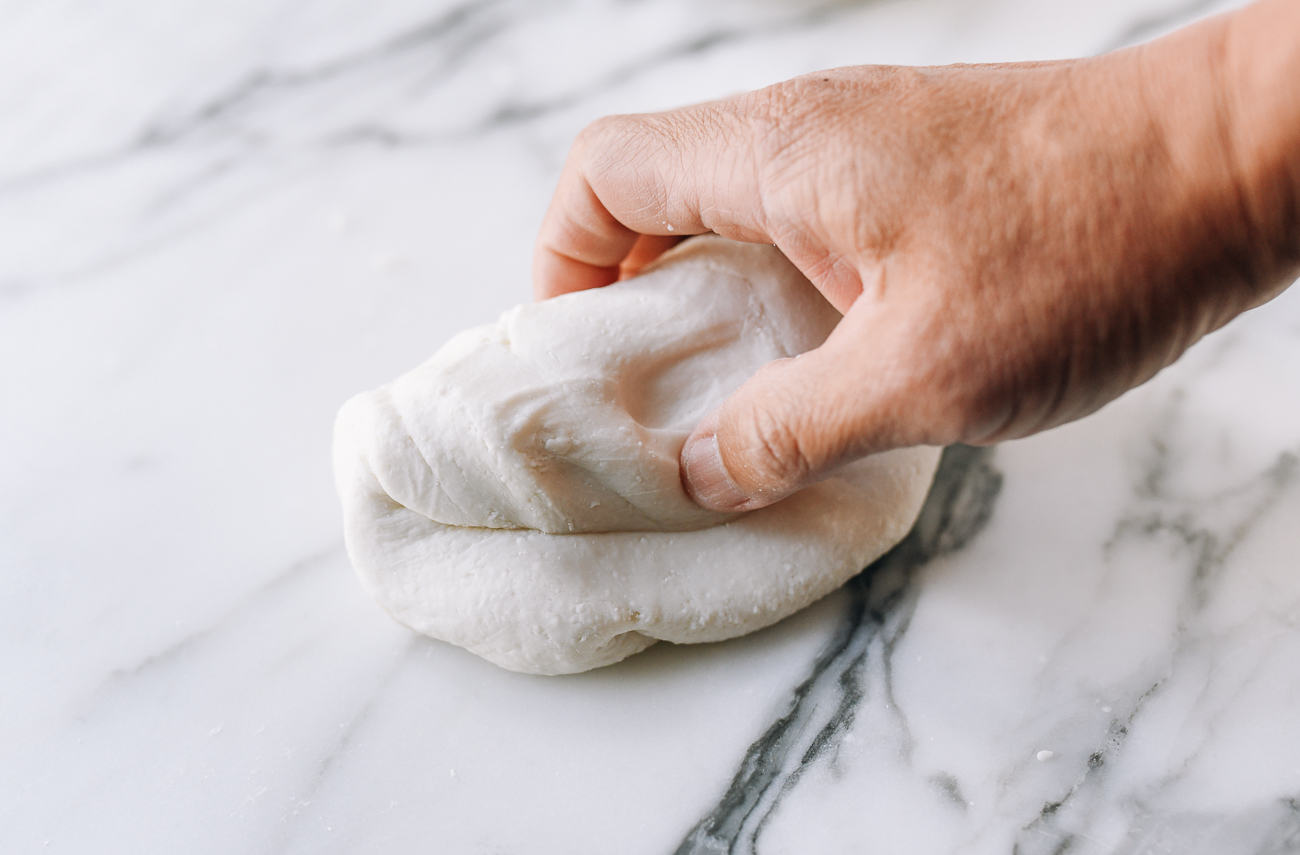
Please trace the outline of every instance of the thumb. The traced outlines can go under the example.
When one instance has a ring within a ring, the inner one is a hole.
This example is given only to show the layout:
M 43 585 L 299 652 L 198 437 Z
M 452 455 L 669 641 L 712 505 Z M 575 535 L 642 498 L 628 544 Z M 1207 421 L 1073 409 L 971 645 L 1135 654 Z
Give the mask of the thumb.
M 907 426 L 921 424 L 911 406 L 901 404 L 910 396 L 899 392 L 910 383 L 895 361 L 883 356 L 889 349 L 863 326 L 877 326 L 864 313 L 851 310 L 824 344 L 813 351 L 766 365 L 700 423 L 684 445 L 681 461 L 683 487 L 699 506 L 718 511 L 746 511 L 764 507 L 826 477 L 842 464 L 874 452 L 921 443 Z

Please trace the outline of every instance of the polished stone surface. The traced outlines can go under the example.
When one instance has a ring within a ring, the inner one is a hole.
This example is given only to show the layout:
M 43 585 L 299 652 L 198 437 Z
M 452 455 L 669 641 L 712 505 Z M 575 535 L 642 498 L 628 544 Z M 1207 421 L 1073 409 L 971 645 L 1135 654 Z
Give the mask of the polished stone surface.
M 871 62 L 930 63 L 1081 56 L 1151 36 L 1225 4 L 1144 0 L 905 0 L 855 3 L 808 0 L 552 0 L 252 2 L 99 5 L 15 0 L 0 5 L 0 703 L 0 852 L 896 853 L 1276 855 L 1300 850 L 1300 295 L 1292 292 L 1213 335 L 1160 377 L 1083 422 L 984 454 L 955 448 L 913 538 L 839 593 L 772 629 L 727 644 L 654 648 L 619 665 L 567 679 L 518 676 L 396 626 L 367 600 L 347 565 L 328 463 L 333 412 L 349 395 L 398 375 L 457 332 L 528 298 L 531 242 L 570 139 L 591 118 L 712 98 L 822 67 Z

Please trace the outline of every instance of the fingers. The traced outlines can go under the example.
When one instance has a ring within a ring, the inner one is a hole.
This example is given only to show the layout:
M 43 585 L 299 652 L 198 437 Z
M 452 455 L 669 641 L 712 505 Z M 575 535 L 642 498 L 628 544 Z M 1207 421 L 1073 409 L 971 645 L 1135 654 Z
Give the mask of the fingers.
M 760 225 L 762 207 L 746 125 L 733 107 L 709 103 L 668 113 L 606 118 L 587 127 L 573 146 L 541 228 L 534 253 L 534 294 L 540 299 L 609 284 L 639 268 L 684 236 L 712 231 L 737 239 L 770 240 Z
M 768 364 L 700 424 L 684 446 L 682 457 L 683 485 L 700 506 L 721 511 L 752 510 L 769 505 L 832 473 L 841 464 L 877 451 L 919 444 L 940 444 L 947 440 L 943 419 L 932 408 L 928 413 L 918 401 L 925 398 L 908 391 L 917 388 L 920 378 L 909 366 L 887 331 L 898 326 L 882 309 L 858 302 L 823 346 L 802 356 Z
M 602 203 L 586 178 L 586 150 L 580 139 L 571 151 L 543 223 L 534 252 L 533 275 L 535 296 L 540 299 L 606 285 L 618 280 L 620 263 L 636 243 L 638 234 L 620 222 Z
M 665 252 L 684 240 L 686 236 L 674 236 L 640 235 L 629 253 L 620 264 L 619 275 L 620 280 L 630 278 L 639 274 L 641 270 L 652 262 Z

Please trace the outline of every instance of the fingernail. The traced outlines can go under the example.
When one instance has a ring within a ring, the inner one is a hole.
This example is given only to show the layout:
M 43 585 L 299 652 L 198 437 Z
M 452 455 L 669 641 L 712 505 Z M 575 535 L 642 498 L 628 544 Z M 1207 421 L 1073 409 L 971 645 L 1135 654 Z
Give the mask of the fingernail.
M 736 511 L 750 499 L 738 490 L 729 478 L 721 458 L 718 444 L 715 435 L 706 435 L 689 444 L 683 451 L 682 459 L 684 474 L 684 485 L 687 492 L 696 503 L 708 509 L 720 511 Z

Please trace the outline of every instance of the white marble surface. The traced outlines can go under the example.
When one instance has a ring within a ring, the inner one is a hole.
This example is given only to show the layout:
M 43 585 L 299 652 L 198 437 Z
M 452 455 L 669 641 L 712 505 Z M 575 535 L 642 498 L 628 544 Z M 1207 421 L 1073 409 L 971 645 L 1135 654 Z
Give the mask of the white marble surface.
M 957 482 L 922 533 L 873 574 L 782 625 L 740 641 L 688 649 L 661 645 L 618 666 L 571 678 L 520 677 L 394 625 L 366 600 L 345 561 L 328 463 L 332 413 L 346 397 L 413 366 L 454 332 L 527 298 L 530 244 L 570 137 L 592 117 L 704 99 L 831 65 L 873 62 L 933 63 L 1084 55 L 1150 35 L 1224 4 L 1167 0 L 905 0 L 861 3 L 806 0 L 554 0 L 111 3 L 0 1 L 0 782 L 0 852 L 177 853 L 1043 853 L 1259 855 L 1300 852 L 1300 302 L 1300 290 L 1229 325 L 1155 381 L 1080 424 L 1000 448 Z

